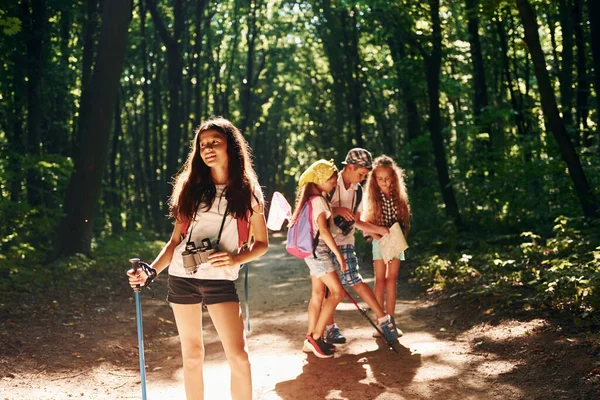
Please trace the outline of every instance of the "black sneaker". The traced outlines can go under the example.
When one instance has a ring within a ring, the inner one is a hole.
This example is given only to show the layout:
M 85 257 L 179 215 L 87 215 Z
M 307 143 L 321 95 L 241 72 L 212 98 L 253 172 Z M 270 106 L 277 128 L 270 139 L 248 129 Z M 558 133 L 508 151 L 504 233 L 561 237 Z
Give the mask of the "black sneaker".
M 330 344 L 323 342 L 322 338 L 314 339 L 311 334 L 307 334 L 305 343 L 312 351 L 318 358 L 329 358 L 333 357 L 333 352 L 330 347 Z

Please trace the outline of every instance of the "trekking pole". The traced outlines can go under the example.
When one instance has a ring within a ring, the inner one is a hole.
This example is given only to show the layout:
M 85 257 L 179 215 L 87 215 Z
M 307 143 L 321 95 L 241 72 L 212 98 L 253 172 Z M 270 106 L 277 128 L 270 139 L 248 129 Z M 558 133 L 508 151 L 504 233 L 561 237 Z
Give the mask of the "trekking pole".
M 141 288 L 139 284 L 133 289 L 135 294 L 136 306 L 137 331 L 138 335 L 138 342 L 141 384 L 142 388 L 142 400 L 146 400 L 146 385 L 145 362 L 144 356 L 143 337 L 143 329 L 142 318 L 141 303 L 140 294 Z M 138 258 L 133 258 L 129 260 L 132 265 L 133 272 L 136 273 L 139 267 L 140 259 Z
M 399 354 L 397 350 L 394 346 L 395 342 L 388 339 L 377 325 L 367 314 L 366 310 L 359 305 L 348 292 L 344 289 L 345 294 L 361 313 L 364 317 L 375 329 L 384 339 L 390 348 L 391 349 L 397 354 Z

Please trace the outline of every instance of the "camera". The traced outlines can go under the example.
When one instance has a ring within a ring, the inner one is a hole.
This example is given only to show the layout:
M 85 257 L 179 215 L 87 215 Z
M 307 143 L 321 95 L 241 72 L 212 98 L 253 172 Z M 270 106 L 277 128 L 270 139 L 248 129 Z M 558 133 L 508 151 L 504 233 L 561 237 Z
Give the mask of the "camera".
M 348 235 L 352 230 L 354 224 L 354 220 L 347 220 L 341 216 L 339 215 L 334 218 L 334 224 L 341 230 L 343 235 Z
M 209 263 L 208 256 L 218 250 L 212 246 L 210 239 L 204 238 L 200 247 L 196 247 L 195 242 L 190 242 L 186 243 L 185 249 L 182 253 L 183 264 L 185 270 L 188 275 L 191 275 L 195 273 L 200 265 L 200 264 Z

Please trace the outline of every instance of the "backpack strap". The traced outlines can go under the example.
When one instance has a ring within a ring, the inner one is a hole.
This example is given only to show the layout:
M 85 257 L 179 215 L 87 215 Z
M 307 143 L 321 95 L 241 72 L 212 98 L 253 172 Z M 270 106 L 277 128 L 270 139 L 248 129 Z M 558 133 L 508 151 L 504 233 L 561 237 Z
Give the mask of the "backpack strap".
M 362 199 L 363 191 L 362 185 L 359 183 L 357 184 L 356 197 L 356 201 L 353 210 L 353 214 L 356 214 L 358 206 L 360 203 Z

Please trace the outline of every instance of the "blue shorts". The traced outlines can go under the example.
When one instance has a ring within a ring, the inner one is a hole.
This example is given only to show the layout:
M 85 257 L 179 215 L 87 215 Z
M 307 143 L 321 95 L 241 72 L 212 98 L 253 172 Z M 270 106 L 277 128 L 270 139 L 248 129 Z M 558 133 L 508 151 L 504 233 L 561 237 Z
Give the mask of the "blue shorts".
M 338 272 L 341 282 L 344 287 L 348 287 L 353 286 L 359 283 L 363 282 L 362 277 L 358 271 L 359 269 L 354 245 L 347 244 L 349 245 L 344 245 L 338 246 L 338 248 L 342 254 L 346 261 L 347 269 L 345 273 L 341 273 L 340 266 L 334 254 L 330 251 L 330 257 Z
M 329 249 L 317 249 L 315 252 L 317 258 L 315 258 L 311 255 L 304 259 L 309 269 L 310 275 L 320 278 L 328 273 L 336 271 L 336 269 L 329 255 Z
M 373 238 L 372 245 L 372 250 L 373 260 L 383 260 L 378 240 L 374 239 Z M 395 256 L 394 258 L 404 261 L 405 257 L 404 252 L 401 252 L 401 253 Z

